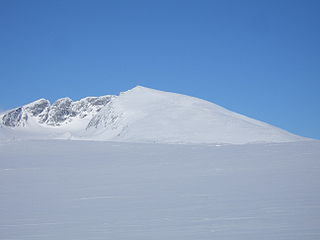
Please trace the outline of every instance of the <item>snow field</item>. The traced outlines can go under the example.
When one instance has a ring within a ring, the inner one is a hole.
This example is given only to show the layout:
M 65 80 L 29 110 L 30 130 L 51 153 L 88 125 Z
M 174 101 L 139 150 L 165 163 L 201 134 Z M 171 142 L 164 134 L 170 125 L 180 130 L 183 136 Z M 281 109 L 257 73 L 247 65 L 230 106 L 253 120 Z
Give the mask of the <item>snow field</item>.
M 320 193 L 318 189 L 320 181 L 320 142 L 316 141 L 270 144 L 224 145 L 221 146 L 209 145 L 142 144 L 130 143 L 78 141 L 59 140 L 45 141 L 18 141 L 0 144 L 0 239 L 21 240 L 50 240 L 113 239 L 162 240 L 166 239 L 185 240 L 217 239 L 221 240 L 276 239 L 297 239 L 312 240 L 320 238 Z

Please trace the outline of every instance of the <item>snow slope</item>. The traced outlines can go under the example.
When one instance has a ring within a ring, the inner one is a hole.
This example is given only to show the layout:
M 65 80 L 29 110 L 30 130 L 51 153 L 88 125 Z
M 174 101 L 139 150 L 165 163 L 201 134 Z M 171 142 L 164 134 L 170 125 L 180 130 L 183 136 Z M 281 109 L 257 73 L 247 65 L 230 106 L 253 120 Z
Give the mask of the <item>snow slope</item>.
M 320 143 L 315 141 L 290 143 L 233 145 L 221 146 L 162 144 L 143 144 L 89 141 L 44 140 L 40 141 L 20 141 L 0 144 L 0 240 L 71 240 L 106 239 L 137 240 L 210 240 L 214 239 L 225 240 L 311 240 L 320 239 L 320 190 Z
M 5 131 L 7 135 L 16 138 L 46 138 L 101 140 L 140 142 L 177 143 L 217 143 L 240 144 L 254 142 L 284 142 L 301 141 L 306 139 L 292 134 L 270 125 L 244 116 L 230 111 L 215 104 L 196 98 L 174 93 L 165 92 L 138 86 L 117 96 L 107 96 L 93 99 L 105 98 L 104 102 L 100 100 L 98 105 L 90 103 L 85 99 L 75 102 L 68 98 L 61 99 L 52 105 L 45 100 L 41 100 L 10 112 L 2 116 L 2 128 L 10 128 Z
M 121 94 L 101 110 L 90 122 L 87 128 L 88 139 L 108 139 L 124 141 L 141 142 L 158 142 L 173 143 L 177 142 L 198 143 L 233 143 L 264 142 L 282 142 L 303 140 L 303 138 L 294 135 L 280 129 L 267 124 L 230 111 L 212 103 L 200 99 L 179 94 L 164 92 L 139 86 L 122 94 Z

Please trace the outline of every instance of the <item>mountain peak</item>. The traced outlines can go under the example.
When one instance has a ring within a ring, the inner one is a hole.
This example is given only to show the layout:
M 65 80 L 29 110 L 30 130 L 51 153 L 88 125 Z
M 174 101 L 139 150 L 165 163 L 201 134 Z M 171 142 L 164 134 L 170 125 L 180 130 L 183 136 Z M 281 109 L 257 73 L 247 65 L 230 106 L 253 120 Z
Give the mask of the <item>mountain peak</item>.
M 133 88 L 121 93 L 121 94 L 130 93 L 138 93 L 149 92 L 153 92 L 157 91 L 159 92 L 161 91 L 150 88 L 139 85 L 138 85 Z
M 156 90 L 139 85 L 117 96 L 108 95 L 99 97 L 89 97 L 74 101 L 68 97 L 59 99 L 51 105 L 47 99 L 40 99 L 34 102 L 8 112 L 0 116 L 0 126 L 15 129 L 14 135 L 21 131 L 21 136 L 26 137 L 25 129 L 37 136 L 41 133 L 41 138 L 64 138 L 102 140 L 144 142 L 178 143 L 230 143 L 234 144 L 254 142 L 283 142 L 305 140 L 303 138 L 267 124 L 230 111 L 213 103 L 189 96 Z
M 142 90 L 146 91 L 151 90 L 155 90 L 153 89 L 139 85 L 136 86 L 130 90 L 136 90 L 141 91 Z
M 26 105 L 25 106 L 41 104 L 45 103 L 49 103 L 50 105 L 50 101 L 46 99 L 42 98 L 41 98 L 39 99 L 38 99 Z

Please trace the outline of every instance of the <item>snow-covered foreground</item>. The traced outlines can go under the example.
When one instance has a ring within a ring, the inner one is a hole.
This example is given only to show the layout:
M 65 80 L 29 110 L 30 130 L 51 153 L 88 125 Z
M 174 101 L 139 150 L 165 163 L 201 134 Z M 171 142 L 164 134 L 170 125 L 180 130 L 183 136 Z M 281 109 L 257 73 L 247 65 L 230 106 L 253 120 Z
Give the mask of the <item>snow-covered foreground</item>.
M 320 239 L 320 141 L 273 144 L 229 145 L 224 146 L 145 144 L 56 140 L 46 141 L 24 141 L 0 144 L 0 239 L 47 240 L 113 239 L 160 240 L 170 239 L 174 240 L 229 239 L 245 240 L 252 239 L 286 239 L 309 240 Z

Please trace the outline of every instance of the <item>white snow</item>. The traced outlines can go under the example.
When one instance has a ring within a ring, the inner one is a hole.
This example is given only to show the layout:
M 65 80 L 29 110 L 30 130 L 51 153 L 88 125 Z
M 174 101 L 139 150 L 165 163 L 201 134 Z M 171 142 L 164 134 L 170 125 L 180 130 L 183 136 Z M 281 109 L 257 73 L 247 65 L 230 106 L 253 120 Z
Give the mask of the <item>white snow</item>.
M 117 96 L 108 96 L 97 98 L 87 98 L 74 102 L 67 98 L 58 100 L 48 113 L 56 114 L 59 110 L 60 102 L 71 102 L 71 110 L 77 112 L 78 116 L 69 116 L 65 121 L 56 123 L 53 117 L 43 123 L 39 123 L 39 117 L 44 118 L 42 114 L 38 116 L 31 116 L 26 109 L 31 106 L 29 104 L 22 108 L 25 119 L 21 126 L 10 128 L 0 124 L 0 138 L 5 139 L 58 139 L 97 140 L 109 141 L 173 143 L 215 143 L 240 144 L 256 142 L 285 142 L 302 141 L 306 139 L 270 125 L 230 111 L 215 104 L 196 98 L 174 93 L 165 92 L 139 86 Z M 111 99 L 100 111 L 101 105 L 97 107 L 87 102 L 91 99 Z
M 246 240 L 250 239 L 305 240 L 320 239 L 320 194 L 318 190 L 320 182 L 320 142 L 300 137 L 270 125 L 230 111 L 213 103 L 184 95 L 160 91 L 138 86 L 117 96 L 91 97 L 75 102 L 67 98 L 59 100 L 52 105 L 45 99 L 26 105 L 6 117 L 6 122 L 18 126 L 8 127 L 2 117 L 10 111 L 0 115 L 0 233 L 0 240 L 73 240 L 104 239 L 159 240 L 169 239 L 180 240 Z
M 320 141 L 285 143 L 232 145 L 206 145 L 146 144 L 111 142 L 54 140 L 40 141 L 26 141 L 2 142 L 0 148 L 0 239 L 21 240 L 76 240 L 101 239 L 162 240 L 166 239 L 183 240 L 246 240 L 250 239 L 265 240 L 311 240 L 320 239 L 320 193 L 318 189 L 320 182 Z
M 123 93 L 106 106 L 92 119 L 87 132 L 84 136 L 88 139 L 101 140 L 107 139 L 120 141 L 141 142 L 184 143 L 224 143 L 241 144 L 251 142 L 286 142 L 304 140 L 304 138 L 294 135 L 265 123 L 258 121 L 230 111 L 215 104 L 196 98 L 178 94 L 159 91 L 139 86 Z

